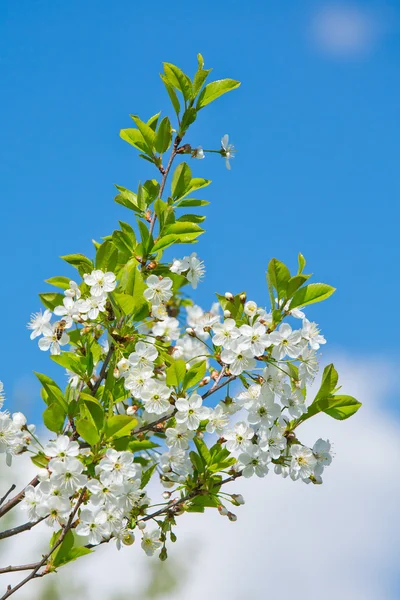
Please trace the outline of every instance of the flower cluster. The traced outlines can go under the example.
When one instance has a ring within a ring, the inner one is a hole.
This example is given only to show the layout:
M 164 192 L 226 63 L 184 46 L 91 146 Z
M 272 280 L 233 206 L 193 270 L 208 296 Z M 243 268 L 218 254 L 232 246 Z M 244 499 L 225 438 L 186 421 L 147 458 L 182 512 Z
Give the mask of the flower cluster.
M 181 259 L 174 259 L 172 264 L 170 268 L 171 272 L 184 275 L 191 284 L 193 289 L 196 289 L 199 281 L 204 277 L 205 269 L 204 262 L 198 259 L 197 253 L 193 252 L 190 256 L 186 256 Z
M 35 430 L 35 426 L 31 425 L 27 426 L 27 419 L 21 412 L 17 412 L 10 415 L 8 411 L 0 411 L 0 454 L 5 454 L 7 464 L 10 466 L 12 462 L 12 457 L 25 451 L 27 447 L 31 444 Z M 2 407 L 5 399 L 3 383 L 0 380 L 0 410 Z
M 54 308 L 54 314 L 62 319 L 52 324 L 51 319 L 52 315 L 50 310 L 46 309 L 43 314 L 39 312 L 32 315 L 28 328 L 32 330 L 31 340 L 41 335 L 38 344 L 40 349 L 44 351 L 50 350 L 51 355 L 59 355 L 62 347 L 69 343 L 71 337 L 64 331 L 71 328 L 74 323 L 82 323 L 88 320 L 96 320 L 100 313 L 105 313 L 108 294 L 116 288 L 116 278 L 114 273 L 102 271 L 98 269 L 84 275 L 84 282 L 90 294 L 83 298 L 81 290 L 77 283 L 73 281 L 69 281 L 69 288 L 64 291 L 63 304 Z

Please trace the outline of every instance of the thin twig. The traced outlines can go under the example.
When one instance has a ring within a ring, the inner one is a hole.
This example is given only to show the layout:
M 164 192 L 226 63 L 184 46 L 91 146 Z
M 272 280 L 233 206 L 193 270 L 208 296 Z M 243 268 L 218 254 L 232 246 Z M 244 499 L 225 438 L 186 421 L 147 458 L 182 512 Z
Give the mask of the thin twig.
M 9 495 L 16 487 L 16 485 L 14 484 L 12 484 L 8 491 L 6 493 L 0 500 L 0 506 L 1 506 Z
M 0 568 L 0 575 L 5 573 L 21 571 L 26 570 L 32 570 L 36 568 L 39 563 L 39 560 L 38 562 L 29 564 L 19 565 L 13 566 L 11 565 L 7 567 Z
M 92 395 L 95 395 L 99 388 L 102 382 L 106 375 L 107 368 L 110 361 L 113 353 L 114 351 L 114 344 L 111 344 L 109 348 L 108 352 L 104 360 L 97 380 L 93 386 L 92 393 Z
M 43 576 L 48 572 L 38 573 L 41 567 L 45 565 L 50 557 L 62 543 L 65 537 L 71 528 L 75 517 L 81 504 L 82 504 L 86 491 L 84 487 L 78 499 L 74 509 L 69 518 L 67 523 L 60 536 L 48 553 L 43 556 L 42 560 L 38 562 L 30 574 L 19 583 L 13 587 L 8 586 L 6 593 L 2 596 L 0 600 L 5 600 L 12 595 L 32 579 Z
M 25 490 L 29 485 L 35 487 L 38 485 L 39 481 L 37 475 L 25 488 L 0 508 L 0 518 L 2 517 L 23 500 L 25 494 Z
M 43 517 L 38 520 L 34 522 L 28 522 L 22 525 L 0 532 L 0 540 L 6 538 L 11 537 L 25 531 L 27 531 L 31 529 L 38 524 L 43 521 L 46 517 Z
M 231 375 L 228 379 L 216 386 L 215 387 L 215 383 L 206 393 L 202 395 L 203 400 L 215 392 L 222 388 L 235 379 L 236 379 L 236 376 Z

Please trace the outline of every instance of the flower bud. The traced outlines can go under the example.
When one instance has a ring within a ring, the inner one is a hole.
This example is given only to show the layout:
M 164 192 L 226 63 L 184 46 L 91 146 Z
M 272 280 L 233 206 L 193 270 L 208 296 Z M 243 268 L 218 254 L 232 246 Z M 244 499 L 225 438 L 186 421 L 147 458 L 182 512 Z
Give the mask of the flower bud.
M 208 376 L 206 376 L 206 378 L 205 376 L 199 384 L 199 387 L 203 387 L 207 385 L 208 385 L 208 382 L 209 384 L 211 378 Z
M 164 499 L 168 500 L 171 496 L 171 492 L 166 492 L 168 491 L 164 492 L 163 493 L 162 495 Z
M 228 310 L 224 310 L 224 318 L 230 318 L 231 316 L 231 312 Z
M 123 544 L 127 546 L 131 546 L 134 543 L 135 539 L 134 534 L 132 533 L 127 533 L 127 534 L 123 536 L 122 540 Z
M 239 297 L 241 302 L 243 305 L 246 301 L 247 296 L 245 292 L 241 294 L 240 295 Z
M 232 494 L 232 499 L 237 505 L 241 505 L 245 504 L 245 501 L 242 495 L 240 494 Z
M 219 505 L 218 508 L 219 513 L 223 516 L 227 516 L 229 512 L 223 505 Z
M 46 481 L 49 479 L 50 475 L 49 471 L 45 468 L 40 468 L 37 473 L 37 476 L 40 481 Z
M 195 333 L 194 329 L 190 327 L 186 328 L 186 333 L 191 336 L 194 337 L 195 337 L 196 334 Z
M 231 512 L 228 512 L 227 517 L 228 515 L 228 519 L 232 522 L 236 522 L 237 520 L 237 516 Z
M 227 300 L 231 302 L 235 301 L 234 300 L 234 297 L 232 293 L 228 292 L 227 291 L 224 295 L 226 299 Z
M 146 523 L 142 521 L 139 521 L 137 524 L 138 528 L 143 531 L 146 527 Z
M 126 410 L 126 414 L 130 416 L 133 416 L 137 411 L 137 407 L 135 406 L 129 406 Z
M 17 412 L 12 415 L 12 417 L 13 423 L 18 427 L 20 428 L 26 425 L 27 420 L 25 416 L 21 412 Z

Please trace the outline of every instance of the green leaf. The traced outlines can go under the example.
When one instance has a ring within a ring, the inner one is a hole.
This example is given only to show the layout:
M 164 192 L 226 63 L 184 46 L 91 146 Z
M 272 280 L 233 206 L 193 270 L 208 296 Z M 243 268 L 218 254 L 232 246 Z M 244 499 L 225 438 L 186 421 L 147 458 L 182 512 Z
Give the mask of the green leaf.
M 57 568 L 75 560 L 82 556 L 92 553 L 91 549 L 81 546 L 74 547 L 75 540 L 72 532 L 70 529 L 65 536 L 61 544 L 51 557 L 50 564 L 52 568 Z M 59 538 L 61 531 L 51 540 L 51 547 Z
M 167 151 L 171 143 L 172 139 L 172 129 L 170 121 L 168 117 L 165 117 L 160 124 L 156 135 L 154 144 L 156 149 L 159 154 L 162 154 Z
M 206 361 L 200 361 L 202 362 L 195 363 L 189 370 L 185 375 L 183 381 L 183 389 L 186 389 L 192 387 L 198 383 L 204 378 L 206 371 Z
M 138 129 L 132 128 L 125 129 L 120 129 L 120 137 L 134 147 L 142 152 L 147 153 L 148 147 L 141 133 Z
M 286 298 L 289 299 L 293 296 L 296 291 L 309 279 L 310 275 L 305 275 L 299 274 L 301 275 L 296 275 L 290 278 L 288 282 L 286 294 Z
M 79 272 L 82 277 L 86 273 L 91 273 L 94 268 L 93 262 L 83 254 L 73 254 L 69 255 L 61 256 L 62 259 L 76 268 Z
M 205 468 L 205 466 L 201 458 L 196 452 L 192 451 L 189 454 L 189 456 L 195 470 L 196 470 L 200 473 L 204 472 Z
M 39 380 L 43 387 L 46 393 L 47 400 L 47 404 L 56 403 L 60 405 L 66 412 L 67 410 L 67 403 L 64 397 L 63 393 L 57 384 L 49 377 L 43 374 L 37 372 L 33 372 Z
M 180 200 L 176 207 L 190 207 L 201 206 L 205 206 L 210 204 L 210 202 L 203 200 L 193 199 L 188 198 L 186 199 Z
M 289 269 L 280 261 L 274 258 L 270 262 L 268 266 L 268 273 L 272 286 L 277 290 L 279 299 L 286 298 L 287 290 L 288 283 L 291 277 Z
M 172 197 L 176 199 L 184 196 L 186 191 L 190 189 L 190 184 L 192 179 L 192 175 L 191 170 L 188 164 L 184 162 L 178 165 L 175 170 L 173 175 L 171 189 Z
M 230 79 L 223 79 L 211 83 L 205 86 L 199 97 L 197 104 L 197 110 L 199 110 L 213 101 L 222 95 L 240 86 L 240 82 Z
M 107 439 L 114 438 L 118 438 L 123 437 L 129 434 L 136 426 L 138 421 L 133 417 L 126 415 L 114 415 L 107 419 L 105 427 L 105 431 Z
M 357 401 L 354 397 L 345 395 L 333 395 L 313 402 L 310 406 L 307 412 L 298 419 L 297 424 L 298 424 L 321 412 L 323 412 L 335 419 L 340 420 L 345 420 L 357 412 L 362 405 L 361 403 Z
M 177 222 L 184 222 L 199 223 L 203 222 L 206 218 L 205 216 L 193 214 L 185 214 L 183 215 L 177 219 Z
M 87 362 L 86 357 L 79 356 L 71 352 L 63 352 L 59 355 L 55 355 L 51 356 L 52 360 L 61 366 L 81 376 L 85 374 L 87 366 Z
M 153 464 L 150 468 L 142 472 L 141 483 L 140 488 L 142 489 L 146 487 L 146 486 L 149 482 L 153 474 L 156 469 L 157 465 Z
M 329 364 L 324 368 L 321 385 L 319 390 L 316 396 L 314 401 L 317 401 L 321 399 L 330 395 L 334 392 L 337 386 L 338 382 L 338 374 L 333 364 Z
M 211 461 L 211 455 L 209 450 L 207 446 L 204 441 L 197 437 L 194 437 L 194 442 L 198 452 L 202 459 L 205 465 L 208 465 Z
M 92 446 L 96 445 L 100 439 L 100 435 L 95 425 L 92 420 L 86 419 L 80 419 L 76 421 L 76 427 L 77 431 L 82 438 Z
M 166 248 L 170 246 L 175 243 L 179 243 L 180 239 L 179 235 L 174 234 L 170 234 L 162 237 L 155 243 L 152 249 L 152 252 L 156 252 Z
M 157 128 L 158 120 L 161 113 L 162 112 L 158 112 L 158 113 L 154 115 L 147 121 L 147 125 L 155 132 Z
M 49 459 L 43 452 L 40 452 L 35 455 L 31 456 L 31 460 L 34 465 L 40 468 L 46 468 L 48 467 Z
M 290 304 L 289 311 L 297 307 L 301 307 L 325 300 L 329 297 L 335 292 L 335 288 L 329 285 L 321 283 L 314 283 L 306 286 L 298 290 L 294 295 Z
M 106 272 L 110 271 L 114 271 L 117 263 L 118 257 L 118 252 L 114 244 L 110 241 L 106 241 L 101 244 L 96 253 L 96 268 Z
M 171 364 L 166 370 L 166 382 L 167 386 L 173 386 L 177 387 L 181 384 L 186 374 L 186 364 L 184 360 L 174 360 Z
M 137 220 L 137 221 L 141 236 L 143 251 L 146 256 L 151 250 L 153 245 L 153 241 L 152 237 L 149 232 L 149 230 L 144 222 L 140 220 Z
M 47 407 L 43 413 L 43 421 L 45 425 L 49 430 L 57 433 L 61 433 L 63 429 L 66 413 L 63 409 L 59 404 L 54 402 Z
M 164 67 L 165 76 L 170 84 L 172 86 L 182 92 L 183 96 L 186 101 L 190 100 L 193 92 L 192 88 L 192 84 L 188 76 L 183 73 L 183 71 L 176 66 L 170 63 L 163 63 Z
M 45 280 L 45 282 L 56 287 L 64 290 L 69 289 L 70 285 L 70 278 L 61 276 L 56 276 Z
M 141 213 L 145 207 L 140 207 L 138 203 L 137 195 L 133 192 L 121 186 L 116 185 L 115 187 L 121 192 L 114 198 L 115 202 L 137 213 Z
M 306 265 L 306 260 L 302 254 L 300 252 L 298 255 L 298 274 L 301 274 L 303 271 Z
M 164 74 L 160 74 L 160 76 L 165 86 L 173 106 L 177 116 L 179 117 L 180 109 L 180 103 L 177 95 L 174 88 L 173 87 L 169 82 L 167 78 Z
M 155 133 L 151 127 L 142 121 L 139 117 L 135 115 L 131 115 L 131 117 L 137 126 L 145 142 L 147 149 L 146 153 L 152 156 L 153 152 L 155 137 Z
M 197 112 L 195 108 L 191 107 L 189 107 L 184 113 L 182 117 L 180 131 L 181 135 L 183 135 L 187 130 L 191 124 L 195 121 L 197 116 Z
M 182 237 L 185 234 L 191 234 L 195 233 L 198 235 L 204 233 L 204 230 L 195 223 L 179 221 L 178 221 L 168 226 L 165 231 L 166 234 L 176 234 Z
M 51 292 L 52 293 L 45 293 L 39 294 L 41 301 L 45 307 L 52 311 L 54 311 L 55 306 L 63 305 L 63 301 L 65 296 L 62 294 L 55 293 Z
M 104 410 L 103 408 L 97 399 L 90 395 L 82 392 L 79 398 L 79 402 L 83 402 L 93 423 L 99 432 L 103 427 L 104 421 Z

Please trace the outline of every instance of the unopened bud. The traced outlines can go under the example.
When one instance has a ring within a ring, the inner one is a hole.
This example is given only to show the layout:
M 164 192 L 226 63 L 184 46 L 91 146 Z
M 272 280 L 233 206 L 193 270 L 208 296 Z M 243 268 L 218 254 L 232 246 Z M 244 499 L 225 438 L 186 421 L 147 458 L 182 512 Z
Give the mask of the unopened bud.
M 245 504 L 245 501 L 242 495 L 240 494 L 232 494 L 232 499 L 237 505 L 241 505 Z
M 138 528 L 143 531 L 146 527 L 146 523 L 142 521 L 139 521 L 137 524 Z
M 157 267 L 157 263 L 155 261 L 151 261 L 147 266 L 147 270 L 152 270 L 156 268 Z
M 164 546 L 161 551 L 159 557 L 161 561 L 165 561 L 166 560 L 168 556 L 166 547 Z
M 228 515 L 228 519 L 232 522 L 238 521 L 237 520 L 237 516 L 231 512 L 228 512 L 227 517 Z
M 194 329 L 190 327 L 186 328 L 186 333 L 191 336 L 194 337 L 195 337 L 196 334 L 195 333 Z
M 120 376 L 120 372 L 118 368 L 116 367 L 115 367 L 113 372 L 114 378 L 118 379 Z
M 242 303 L 244 304 L 246 301 L 247 296 L 245 292 L 241 294 L 240 295 L 239 297 L 241 302 Z
M 231 312 L 228 310 L 224 310 L 224 318 L 230 318 L 231 316 Z
M 219 374 L 220 373 L 216 370 L 213 370 L 211 373 L 211 377 L 214 381 L 215 380 L 218 378 Z
M 202 381 L 200 382 L 199 387 L 203 387 L 207 385 L 210 381 L 211 378 L 209 376 L 205 376 L 207 377 L 204 377 Z
M 229 512 L 226 507 L 222 506 L 224 505 L 219 505 L 218 508 L 219 513 L 223 516 L 227 516 Z
M 166 492 L 168 491 L 164 492 L 163 493 L 162 495 L 164 499 L 168 500 L 171 496 L 171 492 Z
M 227 291 L 224 295 L 226 299 L 227 300 L 231 302 L 235 301 L 234 300 L 234 297 L 232 293 L 228 292 Z
M 135 539 L 134 534 L 132 533 L 127 533 L 127 534 L 123 536 L 122 540 L 123 544 L 127 546 L 131 546 L 134 543 Z
M 133 416 L 137 411 L 137 407 L 135 406 L 129 406 L 126 410 L 126 414 L 130 416 Z
M 171 530 L 170 535 L 171 542 L 176 542 L 177 538 L 177 537 Z

